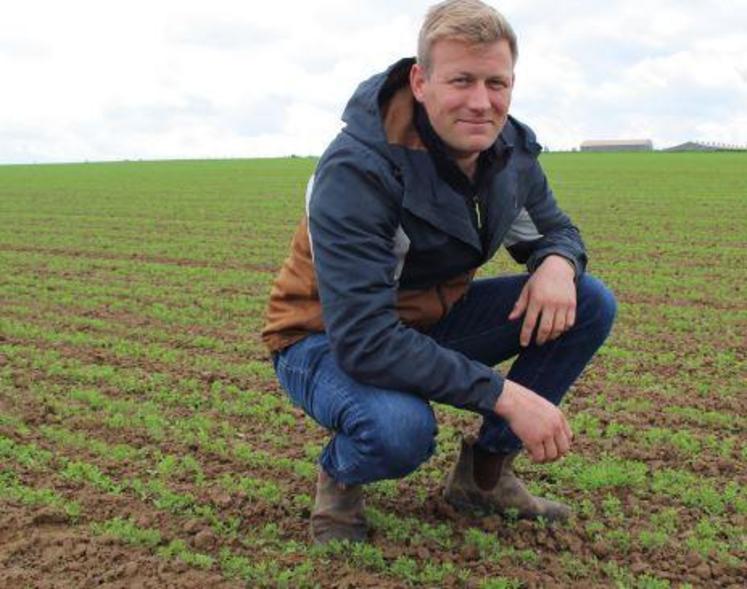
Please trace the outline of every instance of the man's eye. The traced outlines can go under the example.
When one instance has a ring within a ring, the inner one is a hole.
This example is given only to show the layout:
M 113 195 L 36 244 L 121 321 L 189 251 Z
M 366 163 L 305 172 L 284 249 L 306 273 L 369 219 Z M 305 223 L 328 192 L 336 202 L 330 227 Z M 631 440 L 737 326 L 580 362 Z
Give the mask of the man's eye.
M 488 84 L 491 88 L 492 89 L 499 90 L 507 87 L 507 83 L 505 81 L 501 80 L 493 80 L 488 82 Z
M 458 77 L 460 78 L 456 78 L 452 79 L 452 84 L 456 85 L 457 86 L 466 86 L 469 82 L 468 78 L 464 77 Z

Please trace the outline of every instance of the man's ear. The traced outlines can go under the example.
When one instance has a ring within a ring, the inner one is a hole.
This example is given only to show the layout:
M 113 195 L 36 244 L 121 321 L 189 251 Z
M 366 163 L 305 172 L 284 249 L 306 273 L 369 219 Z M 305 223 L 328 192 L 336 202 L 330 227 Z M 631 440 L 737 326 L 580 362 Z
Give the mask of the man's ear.
M 426 74 L 423 67 L 420 64 L 416 63 L 411 67 L 409 79 L 411 90 L 416 100 L 422 104 L 424 101 L 424 87 L 426 80 Z

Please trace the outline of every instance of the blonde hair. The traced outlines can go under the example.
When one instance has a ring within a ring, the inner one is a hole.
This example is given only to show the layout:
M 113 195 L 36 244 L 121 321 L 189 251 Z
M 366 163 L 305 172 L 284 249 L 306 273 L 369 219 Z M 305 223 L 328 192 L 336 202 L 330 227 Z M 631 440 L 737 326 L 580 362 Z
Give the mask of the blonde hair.
M 504 39 L 508 42 L 514 65 L 517 61 L 518 55 L 516 35 L 505 17 L 492 7 L 479 0 L 446 0 L 430 7 L 427 13 L 419 34 L 417 60 L 426 73 L 430 73 L 432 64 L 430 58 L 431 48 L 436 41 L 446 38 L 456 39 L 475 44 L 491 43 Z

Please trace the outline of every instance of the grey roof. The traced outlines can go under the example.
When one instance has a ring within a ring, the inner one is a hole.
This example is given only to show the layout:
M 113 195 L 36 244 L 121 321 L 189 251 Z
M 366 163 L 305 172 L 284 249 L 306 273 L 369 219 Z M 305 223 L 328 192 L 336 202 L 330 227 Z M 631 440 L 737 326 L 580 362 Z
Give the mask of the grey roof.
M 619 140 L 586 140 L 581 143 L 581 147 L 602 147 L 625 146 L 652 146 L 652 141 L 649 139 L 621 139 Z

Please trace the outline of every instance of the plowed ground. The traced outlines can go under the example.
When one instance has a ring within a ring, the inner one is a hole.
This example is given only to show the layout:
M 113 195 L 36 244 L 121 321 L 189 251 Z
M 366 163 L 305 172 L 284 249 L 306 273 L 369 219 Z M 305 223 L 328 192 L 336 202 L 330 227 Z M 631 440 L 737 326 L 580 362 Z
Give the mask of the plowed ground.
M 290 405 L 278 385 L 258 336 L 269 288 L 303 208 L 304 185 L 315 163 L 308 159 L 0 167 L 0 587 L 493 587 L 743 587 L 747 581 L 745 427 L 747 300 L 746 154 L 549 154 L 542 160 L 561 204 L 581 229 L 591 256 L 590 270 L 612 287 L 619 301 L 619 318 L 609 341 L 572 390 L 564 407 L 576 433 L 573 455 L 543 468 L 520 459 L 518 469 L 534 491 L 570 502 L 576 514 L 569 523 L 556 527 L 497 517 L 475 518 L 455 513 L 440 497 L 443 479 L 455 455 L 460 436 L 478 427 L 475 416 L 437 406 L 440 428 L 438 454 L 407 479 L 374 484 L 366 492 L 372 531 L 369 545 L 312 548 L 306 525 L 312 501 L 316 459 L 327 434 Z M 502 253 L 482 274 L 521 271 Z

